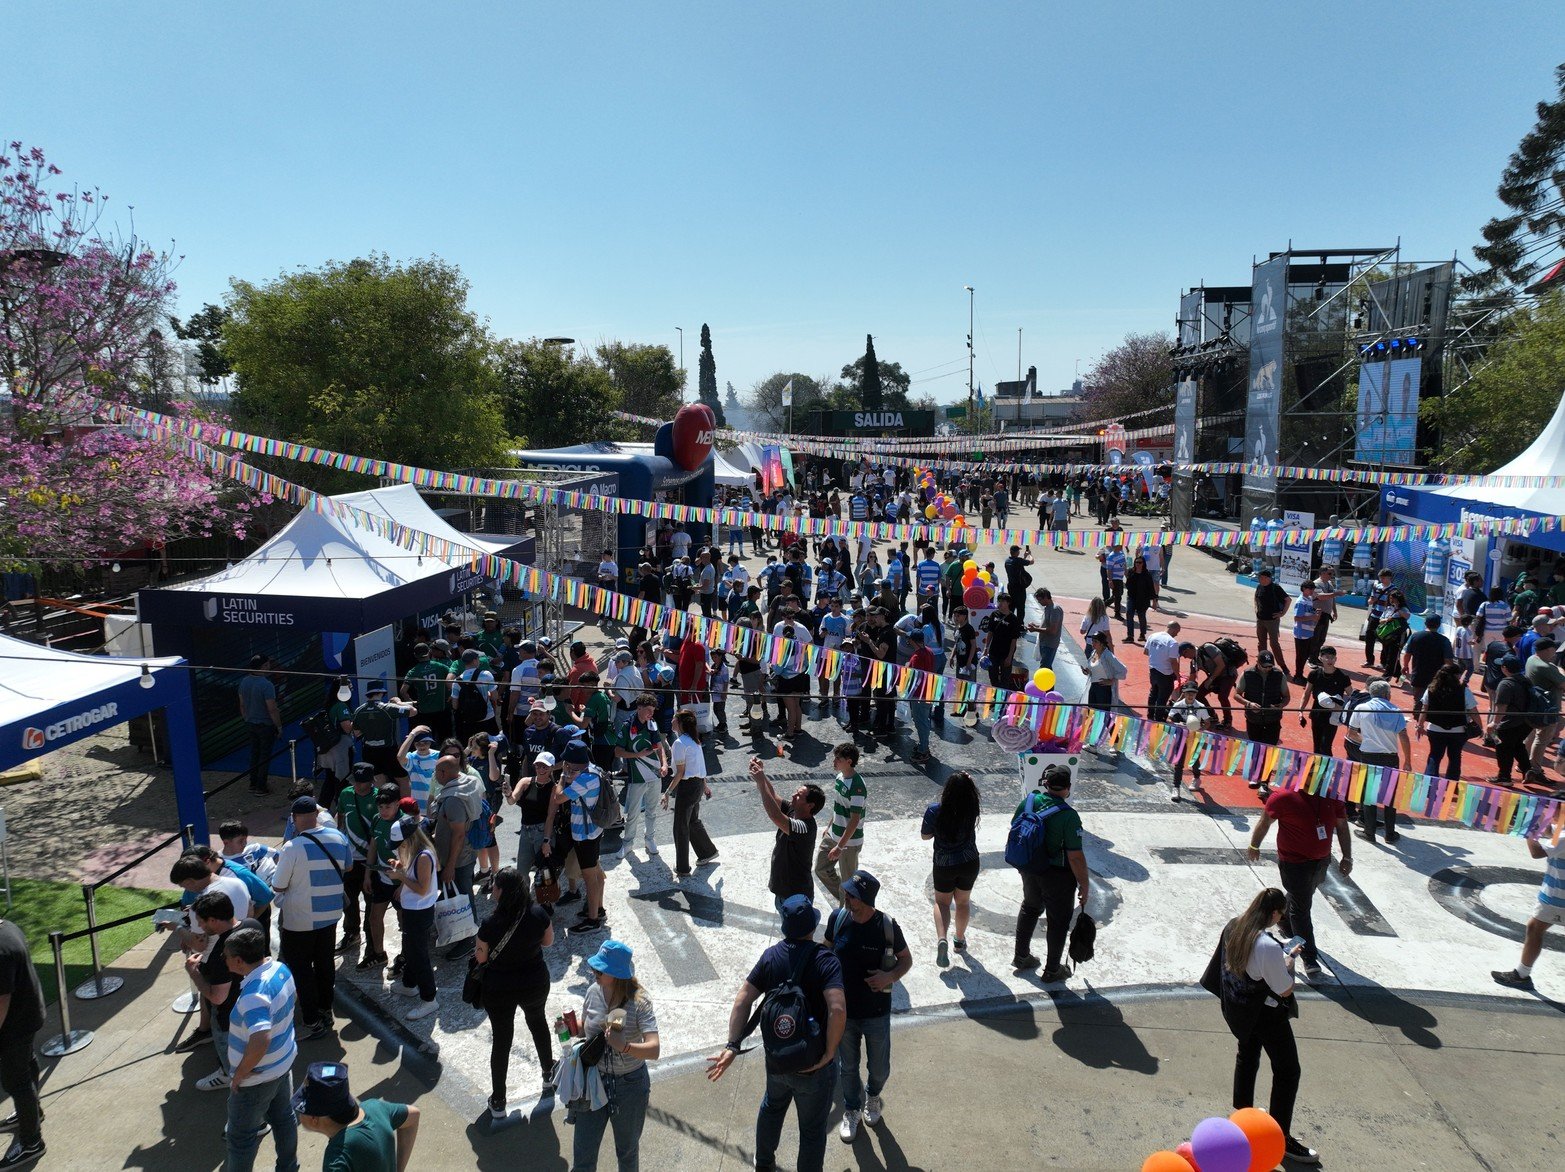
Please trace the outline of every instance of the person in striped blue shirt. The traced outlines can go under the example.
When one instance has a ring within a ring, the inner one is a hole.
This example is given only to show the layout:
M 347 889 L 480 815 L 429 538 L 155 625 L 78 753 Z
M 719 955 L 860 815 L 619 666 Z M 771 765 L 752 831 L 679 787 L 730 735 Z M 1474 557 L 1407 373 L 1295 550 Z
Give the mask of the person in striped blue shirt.
M 297 834 L 281 850 L 273 883 L 279 913 L 278 920 L 281 957 L 297 979 L 302 1019 L 312 1039 L 331 1031 L 336 968 L 335 959 L 336 929 L 345 907 L 344 882 L 353 864 L 351 847 L 340 830 L 318 826 L 319 807 L 312 796 L 300 796 L 290 808 Z
M 297 1168 L 297 1122 L 291 1102 L 292 1090 L 291 1067 L 298 1052 L 294 1026 L 296 987 L 288 966 L 267 956 L 265 939 L 257 929 L 239 928 L 228 934 L 223 947 L 229 969 L 240 983 L 239 993 L 230 1015 L 228 1060 L 231 1071 L 224 1172 L 251 1172 L 264 1125 L 270 1125 L 276 1150 L 276 1167 L 281 1172 Z
M 1513 970 L 1492 971 L 1493 980 L 1503 985 L 1527 991 L 1534 989 L 1531 971 L 1541 954 L 1545 935 L 1551 926 L 1565 924 L 1565 837 L 1554 843 L 1547 843 L 1539 839 L 1527 839 L 1527 848 L 1533 858 L 1547 860 L 1533 915 L 1527 923 L 1520 961 Z

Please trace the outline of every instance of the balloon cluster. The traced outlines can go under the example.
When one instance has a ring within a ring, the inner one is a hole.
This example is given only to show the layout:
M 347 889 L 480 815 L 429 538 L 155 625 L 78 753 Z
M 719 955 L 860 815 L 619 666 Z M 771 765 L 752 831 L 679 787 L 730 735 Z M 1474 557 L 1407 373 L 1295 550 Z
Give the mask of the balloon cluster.
M 1154 1152 L 1142 1165 L 1142 1172 L 1273 1172 L 1282 1161 L 1287 1141 L 1281 1128 L 1267 1112 L 1253 1107 L 1237 1110 L 1229 1118 L 1215 1117 L 1207 1118 L 1197 1125 L 1188 1141 L 1179 1145 L 1176 1150 Z
M 990 572 L 980 569 L 974 560 L 968 559 L 963 564 L 961 580 L 963 591 L 962 602 L 971 609 L 980 610 L 994 606 L 995 587 Z
M 929 520 L 939 519 L 949 522 L 959 529 L 968 526 L 967 520 L 951 497 L 938 489 L 933 472 L 916 465 L 913 469 L 914 484 L 922 491 L 925 500 L 924 517 Z

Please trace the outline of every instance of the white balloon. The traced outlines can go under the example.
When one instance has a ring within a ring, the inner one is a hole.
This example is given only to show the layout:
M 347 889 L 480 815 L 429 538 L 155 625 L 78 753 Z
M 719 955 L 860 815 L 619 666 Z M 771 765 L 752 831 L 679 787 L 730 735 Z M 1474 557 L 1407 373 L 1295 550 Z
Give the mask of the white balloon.
M 1201 730 L 1203 722 L 1201 717 L 1192 713 L 1185 718 L 1185 724 L 1187 729 L 1192 732 L 1197 732 Z

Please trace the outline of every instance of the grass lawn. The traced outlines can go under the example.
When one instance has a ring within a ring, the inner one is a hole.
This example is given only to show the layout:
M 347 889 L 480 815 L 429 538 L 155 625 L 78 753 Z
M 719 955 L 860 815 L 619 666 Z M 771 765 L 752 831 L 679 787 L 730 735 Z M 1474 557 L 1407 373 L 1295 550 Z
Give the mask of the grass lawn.
M 15 878 L 11 882 L 12 905 L 5 917 L 15 923 L 25 934 L 41 981 L 46 1002 L 52 1002 L 56 995 L 53 962 L 49 931 L 73 932 L 86 928 L 85 904 L 79 884 Z M 97 889 L 95 900 L 97 921 L 103 923 L 172 903 L 179 893 L 109 885 Z M 100 956 L 107 969 L 121 954 L 153 932 L 150 916 L 98 934 Z M 68 988 L 74 988 L 92 975 L 90 941 L 85 937 L 64 943 L 63 952 Z

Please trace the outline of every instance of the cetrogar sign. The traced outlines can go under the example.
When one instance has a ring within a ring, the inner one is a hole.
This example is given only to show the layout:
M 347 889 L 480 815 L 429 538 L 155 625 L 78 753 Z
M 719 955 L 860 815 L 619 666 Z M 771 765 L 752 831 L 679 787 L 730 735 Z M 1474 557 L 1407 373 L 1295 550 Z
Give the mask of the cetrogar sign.
M 22 734 L 22 746 L 24 750 L 33 751 L 43 748 L 48 743 L 103 723 L 117 720 L 118 704 L 110 702 L 84 711 L 42 728 L 26 727 Z

